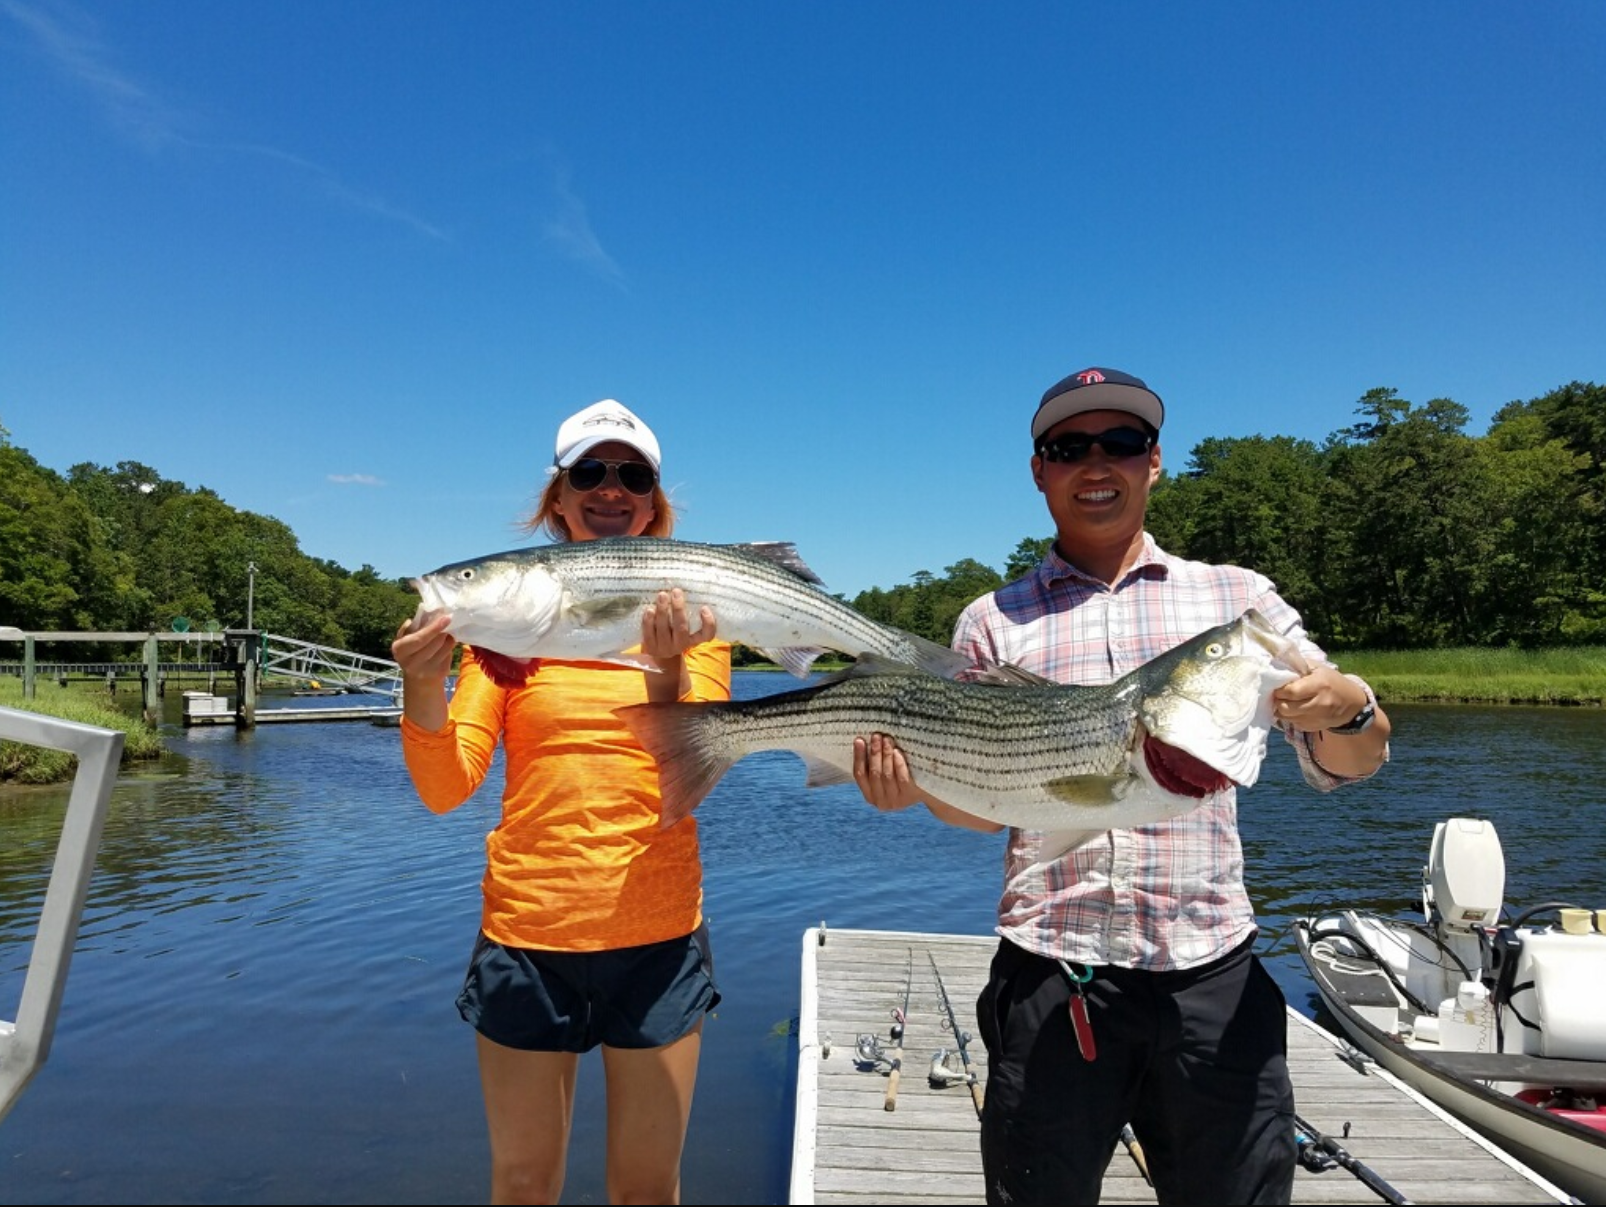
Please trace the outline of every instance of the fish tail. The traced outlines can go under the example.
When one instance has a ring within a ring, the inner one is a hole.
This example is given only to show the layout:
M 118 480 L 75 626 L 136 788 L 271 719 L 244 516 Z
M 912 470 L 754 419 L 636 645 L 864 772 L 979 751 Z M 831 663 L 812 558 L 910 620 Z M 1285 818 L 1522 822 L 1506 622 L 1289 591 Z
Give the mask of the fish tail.
M 961 672 L 971 668 L 973 664 L 969 657 L 941 644 L 910 634 L 909 639 L 912 650 L 914 665 L 929 673 L 945 679 L 954 679 Z
M 658 765 L 662 822 L 665 829 L 690 814 L 736 761 L 718 752 L 709 739 L 706 723 L 708 705 L 665 702 L 624 706 L 614 711 Z

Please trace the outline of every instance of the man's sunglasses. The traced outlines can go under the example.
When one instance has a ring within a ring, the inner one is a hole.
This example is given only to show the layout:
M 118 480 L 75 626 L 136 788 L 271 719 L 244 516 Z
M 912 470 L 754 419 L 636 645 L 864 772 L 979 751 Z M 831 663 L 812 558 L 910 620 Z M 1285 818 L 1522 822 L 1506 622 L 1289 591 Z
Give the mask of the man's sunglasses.
M 578 460 L 566 470 L 571 486 L 577 491 L 588 492 L 601 487 L 612 468 L 622 488 L 634 496 L 646 496 L 651 494 L 657 482 L 656 473 L 650 465 L 637 461 L 617 461 L 586 457 Z
M 1154 438 L 1145 431 L 1129 426 L 1120 426 L 1097 433 L 1068 432 L 1042 442 L 1036 451 L 1045 461 L 1057 463 L 1077 462 L 1087 456 L 1094 444 L 1098 445 L 1109 458 L 1127 459 L 1145 455 L 1153 446 Z

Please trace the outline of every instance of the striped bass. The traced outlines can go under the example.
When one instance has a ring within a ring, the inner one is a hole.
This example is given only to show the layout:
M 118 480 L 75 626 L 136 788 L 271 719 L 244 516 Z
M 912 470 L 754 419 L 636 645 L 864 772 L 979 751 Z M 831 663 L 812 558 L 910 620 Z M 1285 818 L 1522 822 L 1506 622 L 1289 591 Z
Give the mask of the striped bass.
M 1044 858 L 1053 857 L 1110 829 L 1146 825 L 1181 815 L 1212 793 L 1256 782 L 1273 722 L 1271 692 L 1309 670 L 1297 646 L 1251 608 L 1236 620 L 1199 634 L 1106 686 L 1065 686 L 1006 667 L 989 672 L 991 681 L 951 682 L 869 657 L 817 685 L 751 700 L 701 704 L 649 703 L 615 710 L 658 763 L 665 826 L 692 811 L 737 760 L 756 751 L 787 750 L 804 758 L 808 787 L 852 781 L 853 740 L 878 731 L 894 738 L 920 789 L 964 812 L 996 823 L 1045 832 Z
M 652 661 L 629 652 L 640 645 L 642 612 L 663 589 L 683 588 L 694 625 L 701 605 L 713 607 L 718 637 L 756 649 L 798 677 L 806 677 L 812 662 L 828 649 L 855 656 L 864 652 L 949 678 L 970 665 L 969 659 L 944 646 L 872 620 L 825 591 L 789 542 L 713 545 L 646 537 L 613 537 L 514 550 L 447 565 L 413 580 L 421 599 L 416 625 L 444 611 L 451 616 L 449 631 L 458 641 L 473 647 L 486 672 L 503 683 L 522 683 L 536 659 L 611 661 L 656 668 Z

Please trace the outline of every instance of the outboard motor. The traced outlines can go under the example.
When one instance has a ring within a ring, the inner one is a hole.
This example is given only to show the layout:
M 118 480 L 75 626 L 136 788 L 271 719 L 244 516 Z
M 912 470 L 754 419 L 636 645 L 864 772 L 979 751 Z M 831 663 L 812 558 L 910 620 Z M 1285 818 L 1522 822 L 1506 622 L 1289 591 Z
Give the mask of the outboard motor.
M 1423 869 L 1423 910 L 1440 943 L 1457 957 L 1467 970 L 1466 979 L 1442 965 L 1424 976 L 1439 983 L 1420 985 L 1420 995 L 1425 1001 L 1448 1004 L 1448 1012 L 1470 1022 L 1474 1015 L 1463 1009 L 1459 1012 L 1450 1000 L 1487 990 L 1482 983 L 1489 971 L 1488 937 L 1498 926 L 1503 904 L 1505 869 L 1502 847 L 1492 822 L 1458 816 L 1436 824 L 1427 865 Z
M 1427 865 L 1423 868 L 1423 903 L 1426 920 L 1452 934 L 1470 935 L 1474 926 L 1492 926 L 1497 923 L 1503 902 L 1505 867 L 1501 845 L 1492 822 L 1469 818 L 1453 818 L 1436 824 Z

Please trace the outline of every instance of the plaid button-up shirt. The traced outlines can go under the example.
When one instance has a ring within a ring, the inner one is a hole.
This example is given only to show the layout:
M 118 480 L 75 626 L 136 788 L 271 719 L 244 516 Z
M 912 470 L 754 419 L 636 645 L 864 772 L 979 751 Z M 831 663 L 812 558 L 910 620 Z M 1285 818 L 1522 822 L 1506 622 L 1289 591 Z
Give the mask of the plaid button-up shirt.
M 1256 924 L 1244 882 L 1235 793 L 1230 789 L 1206 797 L 1196 808 L 1170 821 L 1114 831 L 1045 865 L 1038 863 L 1039 832 L 1010 830 L 997 932 L 1029 951 L 1074 962 L 1162 971 L 1193 967 L 1224 955 L 1248 937 Z M 1189 561 L 1166 554 L 1146 533 L 1140 560 L 1113 587 L 1083 574 L 1052 550 L 1033 572 L 970 604 L 957 621 L 953 645 L 980 663 L 1006 662 L 1060 683 L 1106 685 L 1207 628 L 1233 621 L 1252 606 L 1275 628 L 1295 639 L 1313 666 L 1328 662 L 1322 650 L 1305 635 L 1300 617 L 1264 576 L 1239 567 Z M 1286 730 L 1307 782 L 1324 792 L 1350 780 L 1328 773 L 1314 761 L 1309 738 Z

